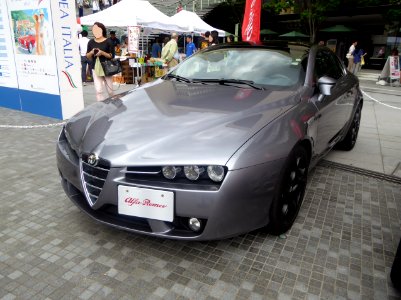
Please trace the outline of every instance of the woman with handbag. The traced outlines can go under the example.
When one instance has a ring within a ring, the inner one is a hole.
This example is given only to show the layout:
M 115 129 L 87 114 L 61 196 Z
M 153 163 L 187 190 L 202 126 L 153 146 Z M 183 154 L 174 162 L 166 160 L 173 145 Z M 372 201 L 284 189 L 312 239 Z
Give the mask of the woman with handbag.
M 92 69 L 93 78 L 97 101 L 101 101 L 104 100 L 103 91 L 105 86 L 110 97 L 113 96 L 112 81 L 112 75 L 109 74 L 107 69 L 103 70 L 108 66 L 106 64 L 111 62 L 115 55 L 114 46 L 112 42 L 107 36 L 107 31 L 105 26 L 101 23 L 95 22 L 92 28 L 94 38 L 88 42 L 87 52 L 86 56 L 90 62 L 90 65 Z
M 353 73 L 355 76 L 360 71 L 362 66 L 365 64 L 364 59 L 364 57 L 366 54 L 362 48 L 358 45 L 354 51 L 353 54 L 354 59 L 353 64 L 354 62 L 352 74 Z

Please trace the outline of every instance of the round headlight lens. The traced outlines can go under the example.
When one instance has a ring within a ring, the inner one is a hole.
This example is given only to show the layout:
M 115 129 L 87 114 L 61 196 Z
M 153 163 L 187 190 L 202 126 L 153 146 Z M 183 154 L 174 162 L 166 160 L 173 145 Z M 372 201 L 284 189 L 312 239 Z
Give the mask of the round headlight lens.
M 216 182 L 220 182 L 223 180 L 224 176 L 224 168 L 221 166 L 216 165 L 212 165 L 207 167 L 207 172 L 210 179 Z
M 165 178 L 170 179 L 174 179 L 176 177 L 177 173 L 177 168 L 173 166 L 166 166 L 162 168 L 162 172 Z
M 184 166 L 184 172 L 187 179 L 192 180 L 197 180 L 199 177 L 201 173 L 201 169 L 198 166 L 194 165 L 192 166 Z

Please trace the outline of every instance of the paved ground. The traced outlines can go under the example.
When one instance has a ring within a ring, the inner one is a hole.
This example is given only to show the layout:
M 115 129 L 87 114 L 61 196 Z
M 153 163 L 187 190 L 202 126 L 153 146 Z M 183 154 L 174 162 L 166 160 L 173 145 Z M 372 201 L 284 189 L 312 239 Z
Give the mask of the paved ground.
M 55 159 L 55 144 L 60 127 L 20 129 L 0 128 L 0 250 L 0 299 L 335 299 L 401 299 L 401 294 L 394 290 L 389 279 L 390 268 L 401 233 L 401 184 L 320 165 L 311 174 L 304 202 L 295 224 L 286 236 L 280 238 L 258 231 L 223 241 L 196 243 L 171 241 L 141 236 L 113 229 L 97 223 L 81 212 L 66 198 L 59 183 Z M 57 120 L 0 108 L 0 123 L 23 125 L 53 123 Z M 86 86 L 86 101 L 94 96 L 92 86 Z
M 364 105 L 362 113 L 361 127 L 359 133 L 357 144 L 352 152 L 336 151 L 331 152 L 326 158 L 327 160 L 340 163 L 394 176 L 401 177 L 401 87 L 380 86 L 375 83 L 381 71 L 371 70 L 363 70 L 359 75 L 361 83 L 361 88 L 364 93 Z

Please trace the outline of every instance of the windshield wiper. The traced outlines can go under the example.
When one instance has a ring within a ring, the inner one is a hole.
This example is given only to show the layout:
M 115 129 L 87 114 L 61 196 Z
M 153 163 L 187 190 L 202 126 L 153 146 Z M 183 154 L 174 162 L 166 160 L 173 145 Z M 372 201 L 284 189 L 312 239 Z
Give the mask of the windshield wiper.
M 244 84 L 255 89 L 262 90 L 264 90 L 264 88 L 255 84 L 254 81 L 248 80 L 230 79 L 194 79 L 194 81 L 206 82 L 217 83 L 218 83 L 222 85 L 237 84 Z
M 186 82 L 188 83 L 192 83 L 192 80 L 181 76 L 170 73 L 169 73 L 164 77 L 167 78 L 174 78 L 178 81 Z

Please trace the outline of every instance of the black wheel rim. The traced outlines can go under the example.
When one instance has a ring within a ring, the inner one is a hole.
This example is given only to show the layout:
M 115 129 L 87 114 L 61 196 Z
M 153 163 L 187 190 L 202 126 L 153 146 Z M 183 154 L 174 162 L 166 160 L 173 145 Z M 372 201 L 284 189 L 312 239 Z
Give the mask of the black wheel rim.
M 352 144 L 356 144 L 355 143 L 357 139 L 359 129 L 360 125 L 361 111 L 360 106 L 359 106 L 356 111 L 354 117 L 352 126 L 351 131 L 351 138 Z
M 291 162 L 288 168 L 282 183 L 281 203 L 281 207 L 280 211 L 283 223 L 287 225 L 292 224 L 296 217 L 303 199 L 307 181 L 308 163 L 307 155 L 303 152 L 299 152 Z

